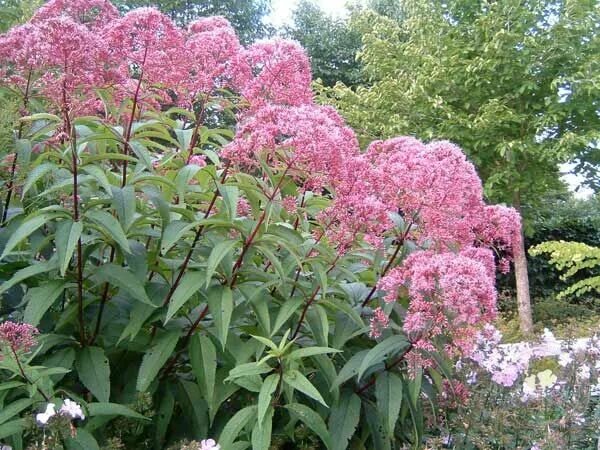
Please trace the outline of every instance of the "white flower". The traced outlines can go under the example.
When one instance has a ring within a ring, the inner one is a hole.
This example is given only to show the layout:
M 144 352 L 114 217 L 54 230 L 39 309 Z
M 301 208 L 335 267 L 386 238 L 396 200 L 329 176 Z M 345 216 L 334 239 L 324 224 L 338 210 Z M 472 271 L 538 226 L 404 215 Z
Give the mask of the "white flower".
M 222 448 L 212 439 L 201 440 L 201 445 L 200 450 L 219 450 Z
M 72 419 L 79 419 L 84 420 L 85 416 L 80 405 L 73 401 L 69 399 L 65 399 L 61 408 L 60 407 L 59 413 L 64 414 L 68 416 Z
M 569 365 L 573 360 L 571 353 L 561 353 L 559 357 L 558 362 L 560 366 L 565 367 Z
M 477 374 L 475 371 L 471 371 L 468 376 L 466 381 L 467 381 L 468 384 L 475 384 L 477 381 Z
M 48 403 L 45 412 L 36 414 L 36 421 L 41 425 L 46 425 L 49 419 L 55 415 L 56 415 L 55 407 L 55 403 Z
M 580 380 L 585 380 L 585 381 L 589 380 L 591 375 L 589 366 L 584 364 L 579 369 L 577 376 Z

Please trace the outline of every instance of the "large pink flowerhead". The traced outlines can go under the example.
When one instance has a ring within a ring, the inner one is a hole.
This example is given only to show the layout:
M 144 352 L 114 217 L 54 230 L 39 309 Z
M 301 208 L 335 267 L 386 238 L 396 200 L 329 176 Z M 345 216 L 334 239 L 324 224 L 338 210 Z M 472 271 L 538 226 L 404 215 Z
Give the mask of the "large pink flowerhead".
M 48 19 L 65 16 L 78 23 L 93 29 L 100 28 L 119 17 L 118 11 L 109 0 L 50 0 L 37 10 L 32 19 L 32 23 L 38 23 Z
M 451 248 L 456 245 L 471 245 L 474 239 L 473 228 L 478 221 L 484 207 L 481 181 L 472 165 L 458 147 L 446 141 L 434 142 L 426 145 L 411 137 L 403 137 L 382 141 L 376 141 L 369 146 L 367 154 L 378 170 L 379 190 L 383 199 L 389 206 L 390 211 L 400 211 L 407 221 L 415 222 L 418 226 L 421 242 L 432 241 L 438 246 Z
M 483 244 L 494 248 L 502 254 L 504 259 L 500 262 L 510 260 L 516 251 L 520 250 L 522 237 L 521 230 L 521 218 L 518 212 L 513 208 L 500 205 L 489 205 L 485 207 L 481 218 L 475 229 L 478 238 Z M 504 262 L 504 272 L 508 272 L 508 268 Z
M 188 66 L 187 68 L 188 74 L 180 90 L 184 96 L 181 102 L 192 102 L 200 93 L 209 94 L 219 88 L 230 87 L 233 74 L 233 61 L 241 49 L 238 37 L 230 24 L 225 18 L 217 16 L 202 18 L 189 24 L 189 31 L 185 43 L 185 49 Z
M 451 344 L 450 352 L 460 355 L 469 354 L 473 348 L 473 338 L 478 328 L 492 321 L 496 314 L 496 299 L 495 280 L 485 262 L 481 262 L 464 255 L 449 252 L 443 253 L 434 253 L 430 251 L 418 251 L 410 255 L 402 265 L 393 269 L 381 279 L 378 286 L 386 292 L 385 301 L 390 302 L 396 301 L 400 288 L 406 288 L 409 296 L 409 305 L 403 328 L 408 335 L 421 341 L 431 341 L 442 335 L 450 339 Z
M 156 9 L 152 8 L 138 8 L 128 13 L 121 18 L 110 23 L 104 30 L 104 39 L 113 57 L 119 61 L 121 70 L 125 76 L 129 75 L 136 79 L 140 77 L 145 84 L 167 87 L 178 86 L 188 75 L 185 69 L 186 58 L 184 48 L 183 34 L 168 17 Z
M 297 42 L 281 39 L 257 42 L 241 52 L 236 63 L 236 76 L 237 86 L 243 96 L 250 104 L 252 108 L 260 107 L 267 103 L 294 106 L 310 103 L 312 99 L 310 62 L 305 50 Z
M 23 28 L 31 35 L 22 43 L 28 47 L 14 54 L 16 64 L 30 63 L 29 68 L 35 73 L 31 78 L 33 85 L 31 89 L 39 90 L 61 113 L 73 112 L 80 113 L 88 109 L 90 102 L 95 103 L 96 97 L 93 91 L 96 88 L 104 86 L 106 82 L 105 61 L 102 56 L 102 44 L 97 34 L 91 31 L 85 26 L 72 20 L 69 16 L 64 15 L 43 20 Z
M 31 87 L 30 82 L 35 76 L 36 70 L 41 66 L 42 62 L 40 52 L 40 41 L 43 37 L 38 28 L 34 25 L 28 23 L 11 28 L 6 34 L 0 35 L 0 76 L 5 83 L 9 83 L 17 87 L 23 91 Z
M 249 167 L 257 167 L 259 159 L 268 160 L 271 165 L 282 170 L 287 169 L 287 174 L 294 176 L 308 189 L 317 189 L 336 182 L 338 175 L 342 172 L 345 163 L 350 156 L 358 154 L 358 143 L 353 131 L 347 127 L 334 109 L 330 107 L 313 105 L 303 105 L 295 107 L 286 107 L 279 105 L 268 105 L 249 115 L 240 123 L 234 140 L 222 149 L 222 155 L 234 164 Z
M 0 324 L 0 345 L 6 345 L 10 347 L 13 352 L 29 352 L 36 343 L 36 337 L 40 332 L 32 325 L 25 323 L 18 323 L 7 321 Z
M 329 185 L 334 194 L 331 205 L 319 215 L 318 219 L 324 225 L 328 239 L 335 245 L 339 252 L 344 252 L 359 238 L 376 247 L 381 246 L 385 231 L 392 228 L 388 207 L 382 200 L 377 189 L 378 181 L 374 179 L 377 175 L 369 161 L 362 155 L 346 155 L 343 165 L 338 171 L 332 174 Z

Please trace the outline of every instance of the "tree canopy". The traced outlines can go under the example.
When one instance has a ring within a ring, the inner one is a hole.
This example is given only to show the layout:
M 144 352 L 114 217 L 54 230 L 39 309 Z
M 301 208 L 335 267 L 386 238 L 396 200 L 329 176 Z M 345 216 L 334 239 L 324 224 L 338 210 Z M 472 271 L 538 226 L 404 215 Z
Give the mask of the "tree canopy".
M 359 31 L 350 27 L 347 18 L 335 18 L 327 15 L 317 4 L 310 0 L 302 0 L 294 11 L 292 25 L 285 28 L 284 32 L 287 36 L 300 42 L 310 55 L 313 74 L 316 79 L 321 79 L 323 84 L 327 86 L 334 86 L 338 80 L 348 86 L 353 86 L 361 82 L 360 64 L 357 60 L 356 56 L 361 46 L 361 35 Z

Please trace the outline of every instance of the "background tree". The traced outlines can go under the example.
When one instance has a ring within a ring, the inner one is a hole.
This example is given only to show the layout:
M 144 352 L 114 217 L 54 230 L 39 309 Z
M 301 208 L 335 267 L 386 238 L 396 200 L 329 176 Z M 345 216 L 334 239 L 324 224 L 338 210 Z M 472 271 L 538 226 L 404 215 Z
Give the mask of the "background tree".
M 414 134 L 423 139 L 450 139 L 465 148 L 484 179 L 487 197 L 522 209 L 522 204 L 535 205 L 543 193 L 560 185 L 558 163 L 591 153 L 598 138 L 597 70 L 599 13 L 594 1 L 509 0 L 500 2 L 464 1 L 435 2 L 430 0 L 423 0 L 404 4 L 400 20 L 382 16 L 373 11 L 364 11 L 355 17 L 354 26 L 363 33 L 363 47 L 360 57 L 369 84 L 352 89 L 341 87 L 323 90 L 327 101 L 334 102 L 352 125 L 366 138 L 384 138 L 399 134 Z M 532 325 L 525 252 L 522 247 L 515 256 L 518 302 L 522 330 L 529 334 Z
M 191 21 L 201 17 L 217 15 L 223 16 L 229 20 L 236 30 L 241 42 L 249 43 L 268 35 L 273 31 L 262 21 L 269 12 L 271 7 L 271 0 L 152 0 L 119 0 L 114 2 L 123 13 L 144 6 L 155 6 L 168 16 L 179 25 L 185 25 Z
M 16 24 L 25 22 L 41 4 L 43 0 L 0 0 L 0 32 L 5 32 L 11 27 Z
M 357 60 L 356 56 L 361 46 L 361 35 L 358 30 L 351 28 L 347 18 L 335 18 L 328 15 L 312 0 L 302 0 L 295 9 L 293 15 L 293 25 L 286 27 L 283 31 L 285 35 L 301 43 L 310 55 L 313 74 L 314 78 L 320 78 L 325 86 L 333 86 L 339 80 L 347 86 L 354 86 L 362 81 L 361 75 L 360 64 Z

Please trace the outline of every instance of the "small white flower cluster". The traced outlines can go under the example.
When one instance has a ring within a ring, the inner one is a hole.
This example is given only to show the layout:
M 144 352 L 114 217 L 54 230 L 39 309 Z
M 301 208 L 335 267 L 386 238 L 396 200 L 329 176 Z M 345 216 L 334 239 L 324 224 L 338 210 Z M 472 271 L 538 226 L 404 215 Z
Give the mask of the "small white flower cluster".
M 84 420 L 85 416 L 80 405 L 73 401 L 69 399 L 65 399 L 61 407 L 57 412 L 55 409 L 56 405 L 53 403 L 48 403 L 44 412 L 36 414 L 36 420 L 39 424 L 43 426 L 47 424 L 50 419 L 57 414 L 62 415 L 68 417 L 72 420 L 75 419 L 79 419 Z
M 221 447 L 212 439 L 201 440 L 201 445 L 200 450 L 221 450 Z

